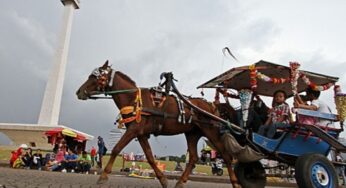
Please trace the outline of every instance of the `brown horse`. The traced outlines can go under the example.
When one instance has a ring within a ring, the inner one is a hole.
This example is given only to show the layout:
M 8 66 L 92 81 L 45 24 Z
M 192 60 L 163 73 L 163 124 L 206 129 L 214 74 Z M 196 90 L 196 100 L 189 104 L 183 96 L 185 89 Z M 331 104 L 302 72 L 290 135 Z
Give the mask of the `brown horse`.
M 191 118 L 191 122 L 182 123 L 178 120 L 179 112 L 179 104 L 174 96 L 168 96 L 162 105 L 156 106 L 153 102 L 150 90 L 145 88 L 141 89 L 136 86 L 135 82 L 131 80 L 128 76 L 118 71 L 111 69 L 107 62 L 101 67 L 95 69 L 86 82 L 80 87 L 76 93 L 79 99 L 84 100 L 88 99 L 91 95 L 105 91 L 113 91 L 112 97 L 116 105 L 120 110 L 122 117 L 127 129 L 119 141 L 112 150 L 110 158 L 97 183 L 102 183 L 108 180 L 107 174 L 111 173 L 112 167 L 116 157 L 127 144 L 135 138 L 137 138 L 145 154 L 148 161 L 160 182 L 163 187 L 167 187 L 168 182 L 166 178 L 156 165 L 148 140 L 150 134 L 163 135 L 175 135 L 184 133 L 186 138 L 190 157 L 188 165 L 176 185 L 176 187 L 183 187 L 189 175 L 198 159 L 197 148 L 198 140 L 203 136 L 207 137 L 221 154 L 227 166 L 231 182 L 234 187 L 240 187 L 234 172 L 231 166 L 232 157 L 226 152 L 218 127 L 212 125 L 212 121 L 204 117 L 202 114 L 194 113 L 191 109 L 184 105 L 185 115 L 187 120 Z M 216 108 L 210 103 L 202 99 L 193 98 L 189 100 L 195 105 L 204 110 L 212 113 L 216 113 Z

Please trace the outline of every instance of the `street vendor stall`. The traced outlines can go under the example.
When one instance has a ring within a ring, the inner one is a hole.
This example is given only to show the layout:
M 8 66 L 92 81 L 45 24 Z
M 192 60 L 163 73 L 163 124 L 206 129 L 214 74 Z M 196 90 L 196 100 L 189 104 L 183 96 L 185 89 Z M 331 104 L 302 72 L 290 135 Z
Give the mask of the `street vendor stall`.
M 62 127 L 57 127 L 59 128 L 54 128 L 45 132 L 45 134 L 48 138 L 48 143 L 52 144 L 54 146 L 53 151 L 57 151 L 59 147 L 59 143 L 62 147 L 66 147 L 67 150 L 72 150 L 78 153 L 80 153 L 85 150 L 87 139 L 86 135 L 70 129 Z

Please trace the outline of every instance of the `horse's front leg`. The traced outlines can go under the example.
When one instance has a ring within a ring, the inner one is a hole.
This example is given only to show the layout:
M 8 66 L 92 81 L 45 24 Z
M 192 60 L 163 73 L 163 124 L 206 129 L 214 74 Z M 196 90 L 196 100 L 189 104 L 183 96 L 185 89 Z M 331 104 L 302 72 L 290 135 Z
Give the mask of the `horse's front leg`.
M 177 182 L 175 187 L 178 188 L 184 187 L 184 185 L 188 179 L 188 178 L 194 167 L 198 159 L 197 146 L 198 140 L 199 140 L 201 136 L 199 133 L 195 134 L 190 134 L 186 133 L 185 136 L 187 141 L 188 151 L 190 156 L 189 159 L 188 163 L 183 173 L 178 182 Z
M 99 178 L 97 183 L 100 184 L 105 183 L 108 179 L 108 178 L 107 174 L 111 173 L 113 164 L 116 158 L 116 157 L 121 151 L 132 139 L 136 137 L 136 135 L 134 132 L 134 131 L 127 130 L 112 150 L 110 158 L 107 164 L 100 177 Z
M 141 136 L 137 138 L 146 156 L 148 162 L 154 171 L 161 184 L 163 188 L 167 188 L 168 186 L 168 182 L 166 177 L 157 166 L 155 162 L 155 160 L 153 156 L 151 148 L 149 144 L 148 139 L 146 136 Z

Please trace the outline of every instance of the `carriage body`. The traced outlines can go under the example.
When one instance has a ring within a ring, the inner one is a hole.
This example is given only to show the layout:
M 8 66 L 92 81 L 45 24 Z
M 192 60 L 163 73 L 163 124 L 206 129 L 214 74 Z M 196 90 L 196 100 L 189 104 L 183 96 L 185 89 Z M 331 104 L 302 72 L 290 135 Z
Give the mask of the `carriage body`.
M 261 148 L 261 152 L 267 156 L 266 158 L 287 164 L 290 166 L 295 168 L 295 177 L 300 187 L 324 187 L 331 188 L 338 185 L 338 173 L 336 172 L 336 168 L 344 164 L 336 162 L 333 158 L 331 162 L 326 158 L 332 150 L 343 151 L 346 149 L 344 145 L 338 141 L 339 135 L 343 130 L 342 128 L 334 128 L 322 127 L 316 124 L 303 124 L 298 120 L 290 127 L 279 131 L 273 139 L 260 135 L 256 133 L 252 133 L 251 143 L 252 142 Z M 299 113 L 312 118 L 318 118 L 330 120 L 336 122 L 338 121 L 338 116 L 331 114 L 322 114 L 315 111 L 304 110 L 300 110 L 296 113 L 299 114 Z
M 275 139 L 271 139 L 256 133 L 252 133 L 252 140 L 254 143 L 262 148 L 262 152 L 270 157 L 268 158 L 282 162 L 287 162 L 294 165 L 296 159 L 300 156 L 306 153 L 317 153 L 322 155 L 327 156 L 330 151 L 331 146 L 326 142 L 315 136 L 311 136 L 307 139 L 305 135 L 294 135 L 294 133 L 288 132 L 284 132 L 279 138 Z M 275 153 L 275 156 L 270 154 Z
M 321 127 L 315 124 L 304 124 L 297 119 L 291 126 L 278 131 L 273 138 L 268 138 L 257 133 L 246 126 L 240 126 L 246 131 L 245 136 L 248 144 L 264 155 L 266 159 L 274 160 L 295 168 L 295 175 L 297 182 L 300 187 L 321 187 L 330 188 L 334 187 L 339 183 L 335 169 L 335 161 L 328 161 L 327 156 L 333 150 L 346 152 L 346 147 L 338 141 L 339 135 L 343 130 L 343 121 L 340 121 L 340 128 Z M 296 85 L 292 84 L 292 68 L 279 65 L 263 61 L 261 61 L 251 66 L 246 66 L 234 68 L 212 79 L 197 88 L 213 88 L 232 89 L 238 91 L 251 88 L 256 95 L 271 96 L 277 90 L 284 90 L 290 97 L 296 94 L 304 91 L 307 86 L 303 84 L 307 80 L 301 80 L 297 78 Z M 261 172 L 265 172 L 259 162 L 254 162 L 247 164 L 236 164 L 235 171 L 239 180 L 244 186 L 258 185 L 262 178 L 254 178 L 252 179 L 248 176 L 237 173 L 237 171 L 249 173 L 251 171 L 255 173 Z M 339 78 L 319 74 L 305 71 L 300 71 L 305 73 L 313 85 L 325 85 L 329 84 L 333 85 Z M 302 115 L 319 119 L 326 119 L 335 123 L 339 121 L 339 116 L 332 114 L 326 114 L 313 111 L 298 109 L 296 118 Z M 256 79 L 256 73 L 252 70 L 261 70 L 264 79 Z M 253 103 L 255 97 L 251 95 L 251 100 L 249 104 Z M 296 87 L 294 92 L 291 87 Z M 270 76 L 272 79 L 268 81 Z
M 273 159 L 282 162 L 288 163 L 294 165 L 297 158 L 307 153 L 313 153 L 322 155 L 327 156 L 330 152 L 333 147 L 342 150 L 343 145 L 338 141 L 339 135 L 343 130 L 338 128 L 334 128 L 326 126 L 312 125 L 307 125 L 302 123 L 298 120 L 289 127 L 282 130 L 279 130 L 277 134 L 273 139 L 260 135 L 256 133 L 252 133 L 252 142 L 261 148 L 262 152 L 269 156 Z M 301 115 L 307 116 L 313 118 L 318 118 L 332 121 L 336 123 L 338 120 L 338 116 L 333 114 L 329 114 L 321 113 L 314 111 L 299 109 L 296 116 Z M 310 130 L 311 127 L 316 127 L 319 129 Z M 271 154 L 275 153 L 275 155 Z

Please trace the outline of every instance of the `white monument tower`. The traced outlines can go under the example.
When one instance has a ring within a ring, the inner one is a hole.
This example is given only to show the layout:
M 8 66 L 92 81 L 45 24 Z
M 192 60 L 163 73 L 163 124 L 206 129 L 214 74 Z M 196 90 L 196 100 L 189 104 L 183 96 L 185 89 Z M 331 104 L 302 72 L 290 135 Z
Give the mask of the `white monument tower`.
M 48 144 L 47 137 L 42 134 L 46 131 L 56 127 L 66 127 L 58 124 L 62 95 L 64 79 L 71 33 L 73 17 L 73 13 L 75 9 L 79 9 L 79 0 L 60 0 L 64 6 L 64 12 L 61 32 L 59 36 L 59 43 L 54 60 L 54 64 L 48 79 L 41 108 L 38 121 L 38 124 L 22 124 L 4 123 L 0 123 L 0 131 L 7 135 L 16 146 L 24 143 L 30 145 L 31 147 L 48 148 L 52 147 Z M 80 133 L 85 136 L 89 140 L 94 138 L 92 136 L 73 129 L 76 132 Z
M 79 9 L 79 0 L 61 0 L 61 1 L 65 7 L 64 9 L 62 29 L 60 33 L 59 40 L 59 45 L 57 49 L 55 59 L 54 66 L 51 71 L 46 87 L 39 117 L 38 122 L 39 125 L 58 125 L 63 86 L 65 74 L 67 59 L 71 33 L 73 17 L 73 12 L 75 9 Z

